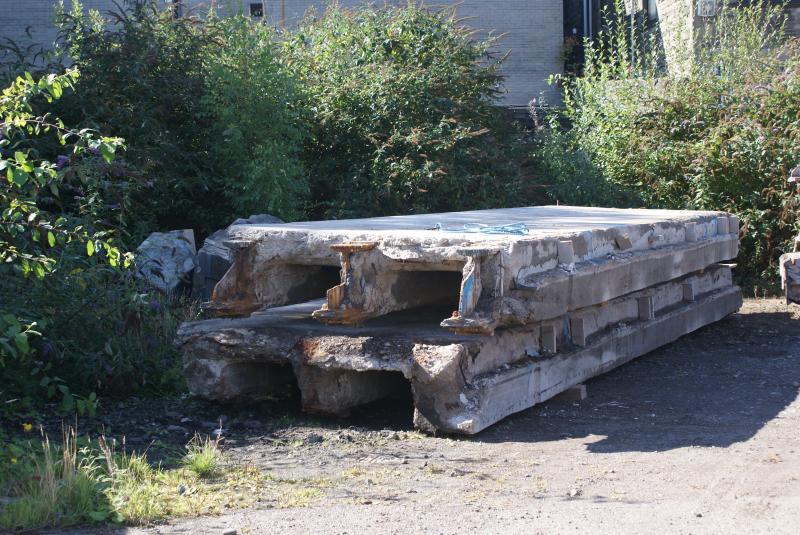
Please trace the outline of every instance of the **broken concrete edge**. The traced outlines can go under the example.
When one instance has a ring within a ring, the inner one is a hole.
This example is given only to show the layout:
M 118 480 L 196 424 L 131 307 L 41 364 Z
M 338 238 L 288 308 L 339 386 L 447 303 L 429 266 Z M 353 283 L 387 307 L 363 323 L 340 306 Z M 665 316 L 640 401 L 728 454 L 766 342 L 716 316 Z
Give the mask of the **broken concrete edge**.
M 709 265 L 733 258 L 738 254 L 738 240 L 730 235 L 711 238 L 704 242 L 661 248 L 575 264 L 569 269 L 556 268 L 545 273 L 529 276 L 522 280 L 516 279 L 513 285 L 504 291 L 502 297 L 485 297 L 475 308 L 472 317 L 465 315 L 444 320 L 441 325 L 455 331 L 472 332 L 472 325 L 481 324 L 487 332 L 496 327 L 521 325 L 557 317 L 569 312 L 600 303 L 699 271 Z
M 268 214 L 257 214 L 244 218 L 239 218 L 226 228 L 217 231 L 206 237 L 195 258 L 195 268 L 192 278 L 192 286 L 191 297 L 206 302 L 210 300 L 215 286 L 222 278 L 230 267 L 233 260 L 231 249 L 224 243 L 230 240 L 230 231 L 233 226 L 265 224 L 276 225 L 283 224 L 283 220 Z
M 298 351 L 308 363 L 331 368 L 366 370 L 372 369 L 408 372 L 410 363 L 414 361 L 412 350 L 418 346 L 442 346 L 487 347 L 500 346 L 510 337 L 521 335 L 529 338 L 524 347 L 504 346 L 504 350 L 511 353 L 528 354 L 554 353 L 571 346 L 582 346 L 616 324 L 644 319 L 641 314 L 642 301 L 646 300 L 652 308 L 652 317 L 659 315 L 685 300 L 684 285 L 691 284 L 699 296 L 733 285 L 730 266 L 716 265 L 705 270 L 600 304 L 584 308 L 564 316 L 533 325 L 500 330 L 490 337 L 456 334 L 436 329 L 435 325 L 401 325 L 387 318 L 385 326 L 372 325 L 361 328 L 324 326 L 308 320 L 306 311 L 315 308 L 315 303 L 274 308 L 247 318 L 206 320 L 182 323 L 175 338 L 179 348 L 192 347 L 193 357 L 287 362 L 298 357 Z M 469 366 L 471 371 L 478 373 L 485 361 L 476 361 Z

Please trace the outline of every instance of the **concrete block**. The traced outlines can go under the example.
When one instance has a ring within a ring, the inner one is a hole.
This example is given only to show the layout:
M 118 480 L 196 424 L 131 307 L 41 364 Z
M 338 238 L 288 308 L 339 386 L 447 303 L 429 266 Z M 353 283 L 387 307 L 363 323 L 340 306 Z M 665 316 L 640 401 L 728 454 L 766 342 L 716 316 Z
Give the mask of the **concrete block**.
M 573 343 L 579 346 L 585 346 L 587 336 L 585 320 L 582 316 L 570 317 L 570 330 Z
M 724 235 L 729 234 L 729 216 L 721 216 L 716 218 L 717 231 L 717 235 Z
M 234 256 L 232 266 L 215 289 L 210 308 L 233 318 L 184 323 L 175 340 L 183 356 L 190 392 L 201 397 L 231 401 L 258 399 L 281 387 L 274 382 L 291 369 L 306 411 L 342 415 L 357 407 L 409 387 L 414 398 L 415 423 L 420 429 L 473 434 L 513 412 L 523 410 L 738 309 L 742 292 L 732 284 L 731 266 L 720 264 L 738 254 L 738 242 L 730 216 L 722 213 L 599 209 L 568 207 L 541 207 L 359 220 L 234 226 L 226 245 Z M 514 223 L 519 235 L 498 229 Z
M 558 255 L 558 264 L 572 264 L 574 261 L 574 251 L 573 242 L 570 240 L 562 240 L 558 242 L 558 249 L 557 247 Z
M 660 346 L 675 340 L 684 334 L 714 322 L 737 310 L 741 305 L 741 292 L 737 286 L 713 293 L 694 303 L 688 303 L 646 323 L 628 326 L 609 336 L 597 340 L 587 348 L 535 362 L 521 362 L 474 379 L 466 394 L 472 402 L 470 406 L 439 420 L 438 430 L 466 434 L 475 434 L 511 414 L 524 410 L 549 399 L 570 387 L 613 369 Z
M 573 339 L 583 345 L 556 345 L 560 330 L 554 322 L 497 331 L 494 336 L 465 335 L 443 331 L 417 314 L 357 327 L 321 324 L 309 318 L 307 312 L 318 306 L 318 302 L 274 308 L 247 318 L 207 320 L 182 324 L 176 340 L 184 359 L 190 392 L 209 399 L 232 401 L 259 399 L 278 386 L 258 370 L 294 370 L 305 410 L 336 415 L 346 414 L 352 407 L 384 397 L 410 383 L 417 415 L 414 420 L 424 429 L 473 434 L 516 410 L 523 410 L 589 378 L 735 311 L 741 303 L 741 290 L 730 284 L 729 269 L 721 266 L 691 277 L 699 292 L 694 302 L 681 301 L 683 282 L 674 281 L 646 290 L 648 296 L 632 293 L 568 318 Z M 654 308 L 661 307 L 662 312 L 651 319 L 637 321 L 642 298 L 651 298 Z M 247 384 L 232 382 L 226 374 L 207 371 L 234 369 L 245 363 L 237 377 L 248 380 Z M 532 346 L 554 350 L 531 357 Z
M 696 224 L 692 222 L 686 224 L 685 231 L 686 242 L 694 242 L 698 241 L 698 236 L 697 231 Z
M 632 243 L 630 238 L 626 235 L 621 236 L 617 236 L 615 239 L 615 243 L 618 249 L 622 251 L 628 250 L 632 247 Z
M 552 398 L 553 401 L 564 402 L 572 402 L 581 401 L 587 398 L 587 388 L 585 384 L 577 384 L 566 389 Z
M 243 244 L 230 269 L 217 286 L 207 310 L 225 316 L 241 316 L 266 307 L 281 306 L 327 295 L 330 299 L 313 314 L 319 321 L 356 325 L 393 312 L 444 302 L 455 313 L 441 321 L 442 326 L 457 332 L 491 334 L 495 329 L 546 320 L 697 271 L 711 264 L 734 258 L 739 251 L 736 236 L 715 234 L 723 213 L 652 210 L 631 210 L 551 206 L 352 220 L 235 226 L 230 231 L 231 241 Z M 515 224 L 525 233 L 484 232 L 488 227 Z M 339 275 L 339 281 L 330 281 L 331 272 Z M 452 277 L 461 274 L 461 282 Z
M 729 222 L 728 224 L 729 228 L 729 232 L 738 236 L 739 232 L 739 217 L 735 215 L 729 215 Z
M 557 349 L 557 336 L 555 326 L 551 324 L 541 326 L 541 344 L 542 352 L 552 354 L 556 353 Z
M 654 306 L 654 301 L 652 296 L 645 296 L 637 298 L 638 312 L 638 318 L 641 320 L 650 320 L 655 317 Z
M 683 296 L 683 301 L 695 301 L 695 285 L 691 282 L 687 282 L 682 284 Z
M 781 284 L 784 291 L 787 304 L 793 303 L 800 304 L 800 262 L 800 252 L 783 254 L 779 259 L 779 263 L 781 278 Z

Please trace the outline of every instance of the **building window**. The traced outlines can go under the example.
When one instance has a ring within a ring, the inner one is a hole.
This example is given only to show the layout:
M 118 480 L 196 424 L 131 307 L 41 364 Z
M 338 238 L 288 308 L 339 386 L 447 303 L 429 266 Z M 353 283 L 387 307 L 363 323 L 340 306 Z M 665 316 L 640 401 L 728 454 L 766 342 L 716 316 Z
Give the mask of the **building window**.
M 698 0 L 696 8 L 696 15 L 699 17 L 714 17 L 716 13 L 716 0 Z
M 264 14 L 264 10 L 263 3 L 259 2 L 260 3 L 249 3 L 249 13 L 252 18 L 259 18 L 257 19 L 263 18 Z
M 166 4 L 168 5 L 172 12 L 174 17 L 179 18 L 182 14 L 182 0 L 166 0 Z

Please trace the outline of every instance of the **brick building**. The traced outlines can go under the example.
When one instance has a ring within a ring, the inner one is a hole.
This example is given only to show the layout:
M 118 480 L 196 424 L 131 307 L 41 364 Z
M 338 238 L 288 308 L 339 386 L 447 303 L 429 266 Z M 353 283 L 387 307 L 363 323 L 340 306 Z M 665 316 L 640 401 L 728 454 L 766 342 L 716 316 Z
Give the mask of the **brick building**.
M 544 93 L 548 101 L 558 101 L 558 94 L 547 82 L 549 75 L 563 71 L 563 0 L 435 0 L 430 5 L 457 4 L 456 15 L 478 31 L 478 35 L 487 33 L 504 34 L 498 52 L 510 52 L 504 67 L 507 92 L 503 104 L 513 107 L 524 107 L 532 99 Z M 54 0 L 0 0 L 0 36 L 22 42 L 27 41 L 25 34 L 27 28 L 35 42 L 52 43 L 57 36 L 53 24 Z M 247 14 L 278 26 L 290 27 L 296 24 L 310 7 L 323 11 L 329 0 L 230 0 L 216 0 L 217 9 L 222 13 L 241 6 Z M 105 13 L 114 8 L 113 0 L 83 0 L 84 7 Z M 195 11 L 200 12 L 209 4 L 209 0 L 183 0 L 179 2 L 182 13 Z M 339 4 L 347 7 L 363 4 L 365 0 L 339 0 Z M 390 4 L 404 5 L 408 0 L 388 0 Z M 159 3 L 169 4 L 171 0 L 159 0 Z

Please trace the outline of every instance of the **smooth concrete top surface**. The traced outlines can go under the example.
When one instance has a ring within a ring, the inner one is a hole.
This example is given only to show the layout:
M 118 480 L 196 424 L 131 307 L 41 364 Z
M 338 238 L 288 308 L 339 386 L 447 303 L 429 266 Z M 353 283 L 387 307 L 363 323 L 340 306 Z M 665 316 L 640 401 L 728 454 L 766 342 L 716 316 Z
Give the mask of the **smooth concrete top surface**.
M 681 222 L 696 221 L 700 218 L 722 215 L 722 212 L 674 210 L 628 209 L 561 206 L 539 206 L 499 209 L 354 219 L 300 222 L 281 224 L 263 224 L 247 225 L 248 230 L 257 231 L 273 230 L 277 231 L 340 232 L 375 232 L 381 234 L 393 234 L 429 236 L 442 234 L 480 236 L 484 239 L 516 237 L 514 233 L 489 234 L 466 232 L 463 226 L 476 224 L 489 226 L 523 224 L 528 228 L 528 236 L 543 236 L 603 229 L 624 226 L 661 223 L 670 221 Z M 445 230 L 438 230 L 437 225 Z

